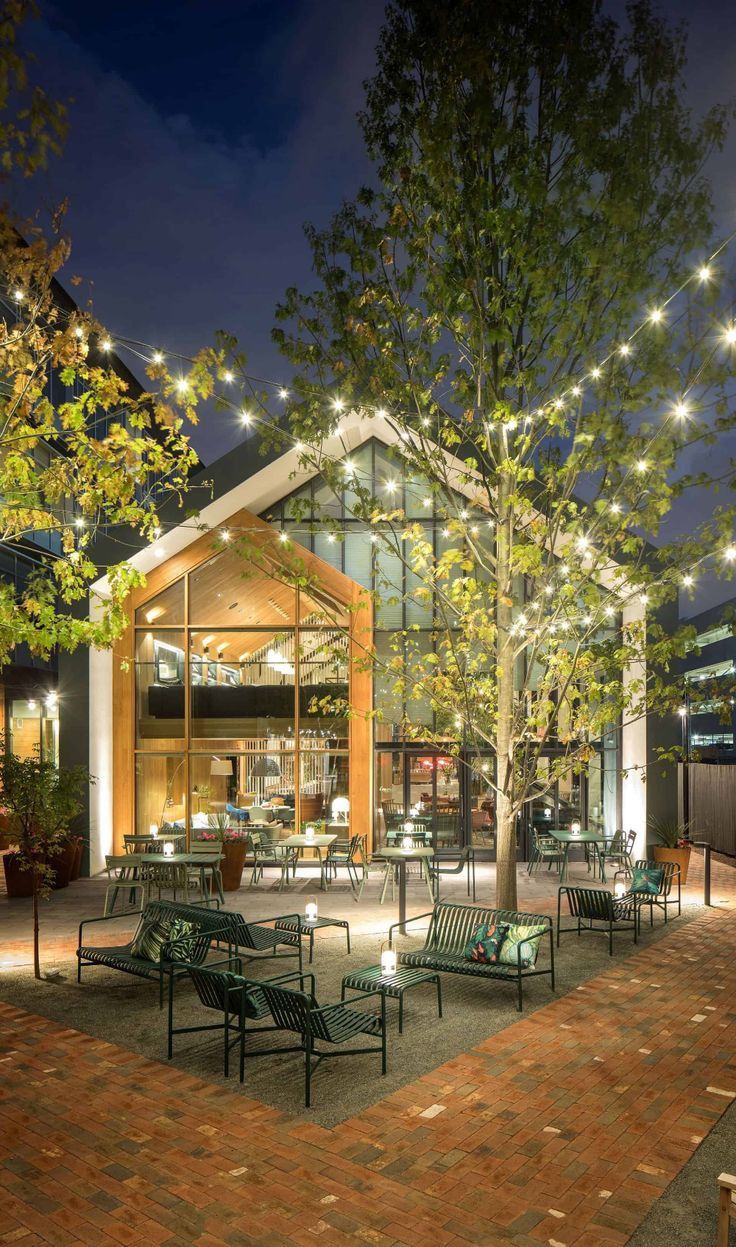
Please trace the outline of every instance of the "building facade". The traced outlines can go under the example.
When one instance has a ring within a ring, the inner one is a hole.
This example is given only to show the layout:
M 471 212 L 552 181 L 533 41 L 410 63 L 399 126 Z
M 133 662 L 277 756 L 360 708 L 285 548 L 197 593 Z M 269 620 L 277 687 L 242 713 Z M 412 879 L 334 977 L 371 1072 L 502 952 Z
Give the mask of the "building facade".
M 300 464 L 296 451 L 264 456 L 248 441 L 207 469 L 208 499 L 196 525 L 170 512 L 162 536 L 133 557 L 148 583 L 130 602 L 130 626 L 114 653 L 91 653 L 85 670 L 74 655 L 78 709 L 77 741 L 89 740 L 89 766 L 96 780 L 91 796 L 91 867 L 97 869 L 126 833 L 175 824 L 192 833 L 219 812 L 249 810 L 252 820 L 281 807 L 281 823 L 298 826 L 349 808 L 351 830 L 376 847 L 409 817 L 421 817 L 440 846 L 474 843 L 493 854 L 494 811 L 491 750 L 479 768 L 467 766 L 461 742 L 441 746 L 402 738 L 401 723 L 407 709 L 413 723 L 436 727 L 430 705 L 402 706 L 380 668 L 360 660 L 369 649 L 388 655 L 396 632 L 410 625 L 428 646 L 432 644 L 431 608 L 413 596 L 404 566 L 371 543 L 364 528 L 350 520 L 344 499 Z M 573 819 L 612 830 L 620 826 L 635 828 L 643 853 L 648 813 L 666 813 L 676 800 L 675 784 L 647 784 L 644 764 L 653 760 L 663 726 L 642 719 L 612 725 L 584 776 L 571 776 L 531 803 L 518 824 L 518 855 L 527 857 L 531 829 L 570 824 Z M 340 441 L 354 466 L 377 484 L 397 467 L 390 454 L 394 436 L 387 422 L 353 414 L 341 422 Z M 441 527 L 427 510 L 422 482 L 397 481 L 408 517 L 420 513 L 439 551 L 443 539 Z M 259 543 L 264 557 L 248 568 L 222 537 L 244 532 Z M 279 571 L 288 550 L 309 570 L 309 591 L 291 589 Z M 310 499 L 327 506 L 340 528 L 340 540 L 322 524 L 309 524 Z M 397 583 L 373 614 L 371 590 L 380 582 Z M 104 577 L 95 590 L 105 593 Z

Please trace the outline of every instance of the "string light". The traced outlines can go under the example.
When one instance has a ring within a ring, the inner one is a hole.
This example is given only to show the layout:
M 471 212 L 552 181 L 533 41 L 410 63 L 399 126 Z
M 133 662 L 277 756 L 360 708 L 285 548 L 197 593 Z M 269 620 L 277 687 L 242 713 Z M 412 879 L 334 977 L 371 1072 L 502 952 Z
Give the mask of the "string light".
M 646 459 L 639 459 L 635 465 L 635 469 L 638 473 L 642 473 L 646 472 L 648 465 Z
M 289 390 L 284 387 L 280 387 L 278 391 L 278 395 L 281 400 L 284 401 L 289 398 Z
M 341 412 L 344 410 L 345 404 L 344 400 L 338 397 L 332 400 L 333 411 Z
M 619 346 L 618 350 L 619 354 L 625 357 L 629 356 L 632 348 L 628 342 L 624 342 Z
M 223 381 L 227 384 L 231 384 L 234 379 L 234 375 L 230 370 L 226 370 L 223 374 Z
M 596 365 L 591 370 L 590 376 L 594 379 L 599 379 L 602 374 L 602 369 Z
M 14 292 L 13 296 L 15 301 L 20 304 L 24 301 L 25 297 L 24 293 L 22 289 L 18 288 Z
M 110 338 L 103 338 L 100 343 L 100 347 L 103 352 L 109 352 L 112 348 L 113 344 Z
M 724 556 L 728 561 L 732 561 L 736 559 L 736 545 L 729 545 L 724 552 Z
M 83 337 L 84 332 L 81 326 L 77 325 L 74 330 L 75 337 L 79 339 Z
M 178 393 L 183 394 L 187 393 L 189 388 L 189 384 L 186 378 L 178 378 L 176 382 L 176 388 Z
M 658 324 L 662 322 L 664 315 L 662 308 L 655 308 L 650 311 L 648 319 L 654 324 Z
M 712 276 L 712 271 L 709 265 L 705 264 L 698 269 L 697 275 L 700 282 L 703 283 L 709 281 Z
M 241 423 L 246 426 L 250 425 L 252 421 L 252 417 L 249 411 L 245 409 L 243 409 L 240 414 Z
M 693 576 L 689 574 L 685 574 L 682 578 L 682 586 L 688 588 L 692 586 L 694 582 Z
M 164 356 L 162 352 L 156 351 L 153 355 L 152 359 L 154 364 L 159 365 L 163 364 L 164 360 Z
M 221 530 L 221 537 L 222 541 L 226 543 L 230 541 L 230 537 L 231 535 L 228 529 Z
M 723 338 L 726 344 L 730 346 L 736 344 L 736 324 L 733 324 L 724 331 Z

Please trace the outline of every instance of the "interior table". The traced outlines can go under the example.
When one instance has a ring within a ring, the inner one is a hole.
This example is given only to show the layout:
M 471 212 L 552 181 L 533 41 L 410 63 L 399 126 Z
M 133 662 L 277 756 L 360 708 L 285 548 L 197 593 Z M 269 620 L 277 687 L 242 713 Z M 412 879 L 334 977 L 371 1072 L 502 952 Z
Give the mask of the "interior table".
M 325 869 L 325 865 L 322 855 L 322 849 L 328 849 L 338 838 L 336 834 L 316 834 L 310 837 L 303 833 L 296 833 L 278 841 L 278 846 L 297 850 L 297 858 L 302 857 L 304 848 L 311 848 L 315 849 L 320 868 L 321 886 L 322 891 L 327 889 L 327 875 Z M 294 867 L 294 875 L 296 874 L 296 861 Z
M 545 829 L 543 834 L 555 839 L 563 848 L 563 858 L 559 884 L 564 885 L 567 881 L 567 872 L 570 847 L 577 844 L 588 845 L 593 845 L 599 864 L 602 883 L 606 882 L 605 866 L 605 845 L 613 839 L 613 835 L 609 833 L 582 828 L 580 832 L 575 833 L 569 830 L 557 829 Z M 602 852 L 600 845 L 604 847 Z
M 172 843 L 176 851 L 184 851 L 186 846 L 186 833 L 181 831 L 168 832 L 160 832 L 156 837 L 149 833 L 128 835 L 123 836 L 127 852 L 130 845 L 132 852 L 148 852 L 162 854 L 164 850 L 163 847 L 165 843 Z
M 431 847 L 414 847 L 409 848 L 397 847 L 385 847 L 373 856 L 377 859 L 387 861 L 387 868 L 380 900 L 382 904 L 390 877 L 389 866 L 398 868 L 399 884 L 399 924 L 403 932 L 406 922 L 406 866 L 408 862 L 417 861 L 424 867 L 428 867 L 430 859 L 434 856 L 435 850 Z M 430 902 L 434 906 L 435 900 L 429 870 L 423 868 L 423 876 L 426 882 L 429 894 Z
M 165 855 L 146 853 L 129 854 L 130 860 L 137 868 L 145 885 L 146 875 L 155 874 L 157 868 L 171 864 L 184 866 L 189 870 L 197 870 L 199 874 L 200 890 L 209 907 L 212 893 L 211 883 L 213 884 L 221 903 L 225 903 L 220 867 L 222 854 L 219 850 L 211 853 L 191 853 L 183 852 Z M 183 890 L 188 900 L 188 890 L 185 885 Z

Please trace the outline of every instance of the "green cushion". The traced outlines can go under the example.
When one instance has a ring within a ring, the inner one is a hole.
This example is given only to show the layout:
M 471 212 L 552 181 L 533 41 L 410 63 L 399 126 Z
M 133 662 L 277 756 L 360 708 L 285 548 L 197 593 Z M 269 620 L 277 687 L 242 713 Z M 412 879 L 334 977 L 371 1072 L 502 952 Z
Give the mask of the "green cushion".
M 172 961 L 190 961 L 196 942 L 195 937 L 199 935 L 201 931 L 200 924 L 178 918 L 174 918 L 170 923 L 168 939 L 173 945 L 175 941 L 177 946 L 172 948 L 170 956 Z
M 664 872 L 661 867 L 634 868 L 632 882 L 629 892 L 634 894 L 657 895 L 661 890 Z
M 142 919 L 131 946 L 131 955 L 140 959 L 156 962 L 160 960 L 162 947 L 170 940 L 170 930 L 168 925 L 159 919 Z
M 519 968 L 518 952 L 521 952 L 521 968 L 530 968 L 535 965 L 540 947 L 540 939 L 532 937 L 544 935 L 547 927 L 515 924 L 510 924 L 502 946 L 499 959 L 500 963 L 513 966 Z
M 464 959 L 482 964 L 498 964 L 500 957 L 500 951 L 510 926 L 503 923 L 489 923 L 478 927 L 463 952 Z

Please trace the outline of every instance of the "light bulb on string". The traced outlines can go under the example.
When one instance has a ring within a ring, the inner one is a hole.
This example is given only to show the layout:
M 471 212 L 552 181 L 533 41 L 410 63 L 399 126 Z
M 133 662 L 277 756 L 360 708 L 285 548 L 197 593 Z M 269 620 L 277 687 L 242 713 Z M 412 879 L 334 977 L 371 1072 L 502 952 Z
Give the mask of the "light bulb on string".
M 112 348 L 112 342 L 110 338 L 103 338 L 100 343 L 100 349 L 104 352 L 109 352 Z
M 727 345 L 732 346 L 736 344 L 736 324 L 732 324 L 724 331 L 723 336 L 724 341 Z
M 284 401 L 289 398 L 289 390 L 284 387 L 280 387 L 278 391 L 278 395 L 281 400 Z
M 243 409 L 240 413 L 240 419 L 242 424 L 246 426 L 250 425 L 252 421 L 252 415 L 247 409 Z
M 621 356 L 626 357 L 630 356 L 631 351 L 631 347 L 629 343 L 625 342 L 618 347 L 618 352 Z
M 599 366 L 595 366 L 591 369 L 590 376 L 594 379 L 599 379 L 602 374 L 602 370 Z
M 155 351 L 152 357 L 152 362 L 157 365 L 161 365 L 164 361 L 164 357 L 163 353 L 159 351 Z
M 697 275 L 700 282 L 704 283 L 710 280 L 712 276 L 712 270 L 708 264 L 703 264 L 698 270 Z
M 649 321 L 654 324 L 659 324 L 663 321 L 664 314 L 663 310 L 658 307 L 650 310 L 648 317 Z
M 682 586 L 688 588 L 692 586 L 694 582 L 694 577 L 690 574 L 685 574 L 682 578 Z
M 689 414 L 689 408 L 687 403 L 683 400 L 679 400 L 674 406 L 673 411 L 675 416 L 681 419 L 686 418 Z
M 223 380 L 226 384 L 230 384 L 233 382 L 234 378 L 233 374 L 230 370 L 226 370 L 223 374 Z
M 187 393 L 189 388 L 189 384 L 186 378 L 181 377 L 176 380 L 176 389 L 178 393 L 182 395 Z

